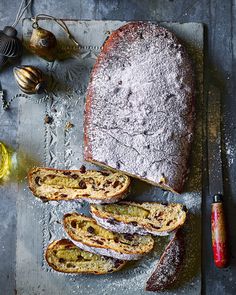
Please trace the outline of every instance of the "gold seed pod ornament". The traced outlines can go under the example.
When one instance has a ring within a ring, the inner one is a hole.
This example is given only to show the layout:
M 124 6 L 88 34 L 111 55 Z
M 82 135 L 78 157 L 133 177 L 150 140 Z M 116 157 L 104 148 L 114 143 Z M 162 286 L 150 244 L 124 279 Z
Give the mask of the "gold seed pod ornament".
M 29 48 L 31 52 L 50 62 L 51 62 L 57 59 L 58 55 L 58 51 L 57 40 L 54 34 L 51 32 L 39 26 L 38 22 L 41 20 L 50 19 L 56 22 L 65 32 L 70 40 L 74 42 L 74 43 L 78 48 L 79 44 L 70 32 L 65 22 L 62 20 L 46 14 L 38 14 L 37 16 L 33 18 L 33 22 L 32 27 L 33 28 L 31 37 L 29 43 Z
M 51 32 L 40 27 L 39 26 L 37 22 L 34 22 L 32 26 L 33 28 L 29 46 L 31 51 L 35 54 L 48 61 L 54 61 L 56 57 L 56 51 L 57 41 L 55 35 Z
M 27 94 L 39 94 L 45 92 L 46 92 L 46 81 L 41 70 L 36 67 L 30 66 L 21 66 L 13 68 L 13 71 L 16 81 L 21 91 Z

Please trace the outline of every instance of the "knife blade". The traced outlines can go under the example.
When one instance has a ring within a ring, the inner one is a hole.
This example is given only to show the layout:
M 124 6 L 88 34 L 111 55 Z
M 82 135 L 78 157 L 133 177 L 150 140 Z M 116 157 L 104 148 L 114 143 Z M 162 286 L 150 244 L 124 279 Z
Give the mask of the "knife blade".
M 220 90 L 214 86 L 211 86 L 208 98 L 208 161 L 209 191 L 210 197 L 218 193 L 221 194 L 223 193 L 223 177 L 222 168 L 221 145 L 221 99 Z
M 228 245 L 227 236 L 223 206 L 223 176 L 222 165 L 221 132 L 221 96 L 220 91 L 216 86 L 211 86 L 208 97 L 208 133 L 207 131 L 208 139 L 208 169 L 209 191 L 209 196 L 213 198 L 213 202 L 211 206 L 211 225 L 212 241 L 212 245 L 214 260 L 215 265 L 220 268 L 225 268 L 228 264 Z

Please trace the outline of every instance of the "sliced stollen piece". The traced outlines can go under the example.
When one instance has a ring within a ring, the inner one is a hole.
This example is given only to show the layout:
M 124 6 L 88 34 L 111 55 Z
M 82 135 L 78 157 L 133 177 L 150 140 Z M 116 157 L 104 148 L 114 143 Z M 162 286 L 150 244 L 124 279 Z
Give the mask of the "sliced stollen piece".
M 84 127 L 84 156 L 86 160 L 99 165 L 116 169 L 160 187 L 181 193 L 189 168 L 188 160 L 192 140 L 194 117 L 194 75 L 191 61 L 184 47 L 174 34 L 159 25 L 148 22 L 131 22 L 112 32 L 106 41 L 92 71 L 86 99 Z
M 115 232 L 132 234 L 137 233 L 142 235 L 151 234 L 157 236 L 163 236 L 167 235 L 183 225 L 186 219 L 186 208 L 181 204 L 175 203 L 165 204 L 154 202 L 146 202 L 142 203 L 130 202 L 122 202 L 118 204 L 98 205 L 90 205 L 90 211 L 94 219 L 102 226 Z
M 80 247 L 80 248 L 90 252 L 124 260 L 135 260 L 139 259 L 144 255 L 151 251 L 154 245 L 154 239 L 149 235 L 143 236 L 136 234 L 133 235 L 129 234 L 123 234 L 115 233 L 102 227 L 93 219 L 77 213 L 69 213 L 64 216 L 63 221 L 65 230 L 74 243 Z
M 102 171 L 87 170 L 83 169 L 79 170 L 62 170 L 47 168 L 36 167 L 29 171 L 28 176 L 29 187 L 33 194 L 44 201 L 57 200 L 70 200 L 87 201 L 91 203 L 111 203 L 116 202 L 124 198 L 128 195 L 130 186 L 130 178 L 120 172 Z
M 81 274 L 98 274 L 96 275 L 111 273 L 119 270 L 127 263 L 121 260 L 115 259 L 108 257 L 90 253 L 81 249 L 75 245 L 69 240 L 65 239 L 61 239 L 53 242 L 49 245 L 46 251 L 45 256 L 46 260 L 50 267 L 59 272 Z
M 146 290 L 156 292 L 160 291 L 164 291 L 172 285 L 177 279 L 179 275 L 181 267 L 183 266 L 184 255 L 185 251 L 185 245 L 184 241 L 183 234 L 178 231 L 173 237 L 165 249 L 158 263 L 156 268 L 148 280 L 146 284 Z

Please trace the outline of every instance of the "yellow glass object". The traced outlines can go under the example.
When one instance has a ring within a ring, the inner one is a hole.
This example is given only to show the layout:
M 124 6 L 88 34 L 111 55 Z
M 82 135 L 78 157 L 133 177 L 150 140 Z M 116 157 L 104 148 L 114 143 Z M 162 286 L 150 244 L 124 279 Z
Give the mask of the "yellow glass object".
M 31 167 L 41 165 L 41 163 L 40 163 L 34 159 L 29 155 L 21 151 L 16 151 L 16 150 L 0 141 L 0 185 L 5 185 L 9 183 L 16 182 L 21 183 L 25 181 L 28 172 Z
M 4 144 L 0 142 L 0 179 L 7 175 L 9 173 L 11 165 L 11 158 L 9 152 L 7 148 Z

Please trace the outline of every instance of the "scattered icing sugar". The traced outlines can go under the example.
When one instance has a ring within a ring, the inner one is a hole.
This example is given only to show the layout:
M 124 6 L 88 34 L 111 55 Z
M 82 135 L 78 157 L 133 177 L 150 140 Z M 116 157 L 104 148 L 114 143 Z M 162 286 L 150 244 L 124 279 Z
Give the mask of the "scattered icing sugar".
M 233 165 L 234 161 L 235 153 L 236 155 L 236 150 L 235 146 L 232 145 L 231 142 L 227 141 L 225 144 L 226 156 L 227 156 L 228 164 L 229 166 Z
M 131 27 L 130 31 L 120 32 L 120 39 L 114 40 L 106 54 L 102 53 L 93 73 L 89 88 L 92 94 L 91 100 L 92 104 L 87 122 L 88 148 L 91 149 L 92 158 L 109 166 L 158 183 L 164 174 L 169 185 L 177 190 L 181 187 L 187 172 L 187 162 L 192 134 L 193 109 L 192 105 L 193 85 L 193 76 L 191 64 L 183 47 L 169 31 L 152 24 L 143 24 L 137 29 Z

